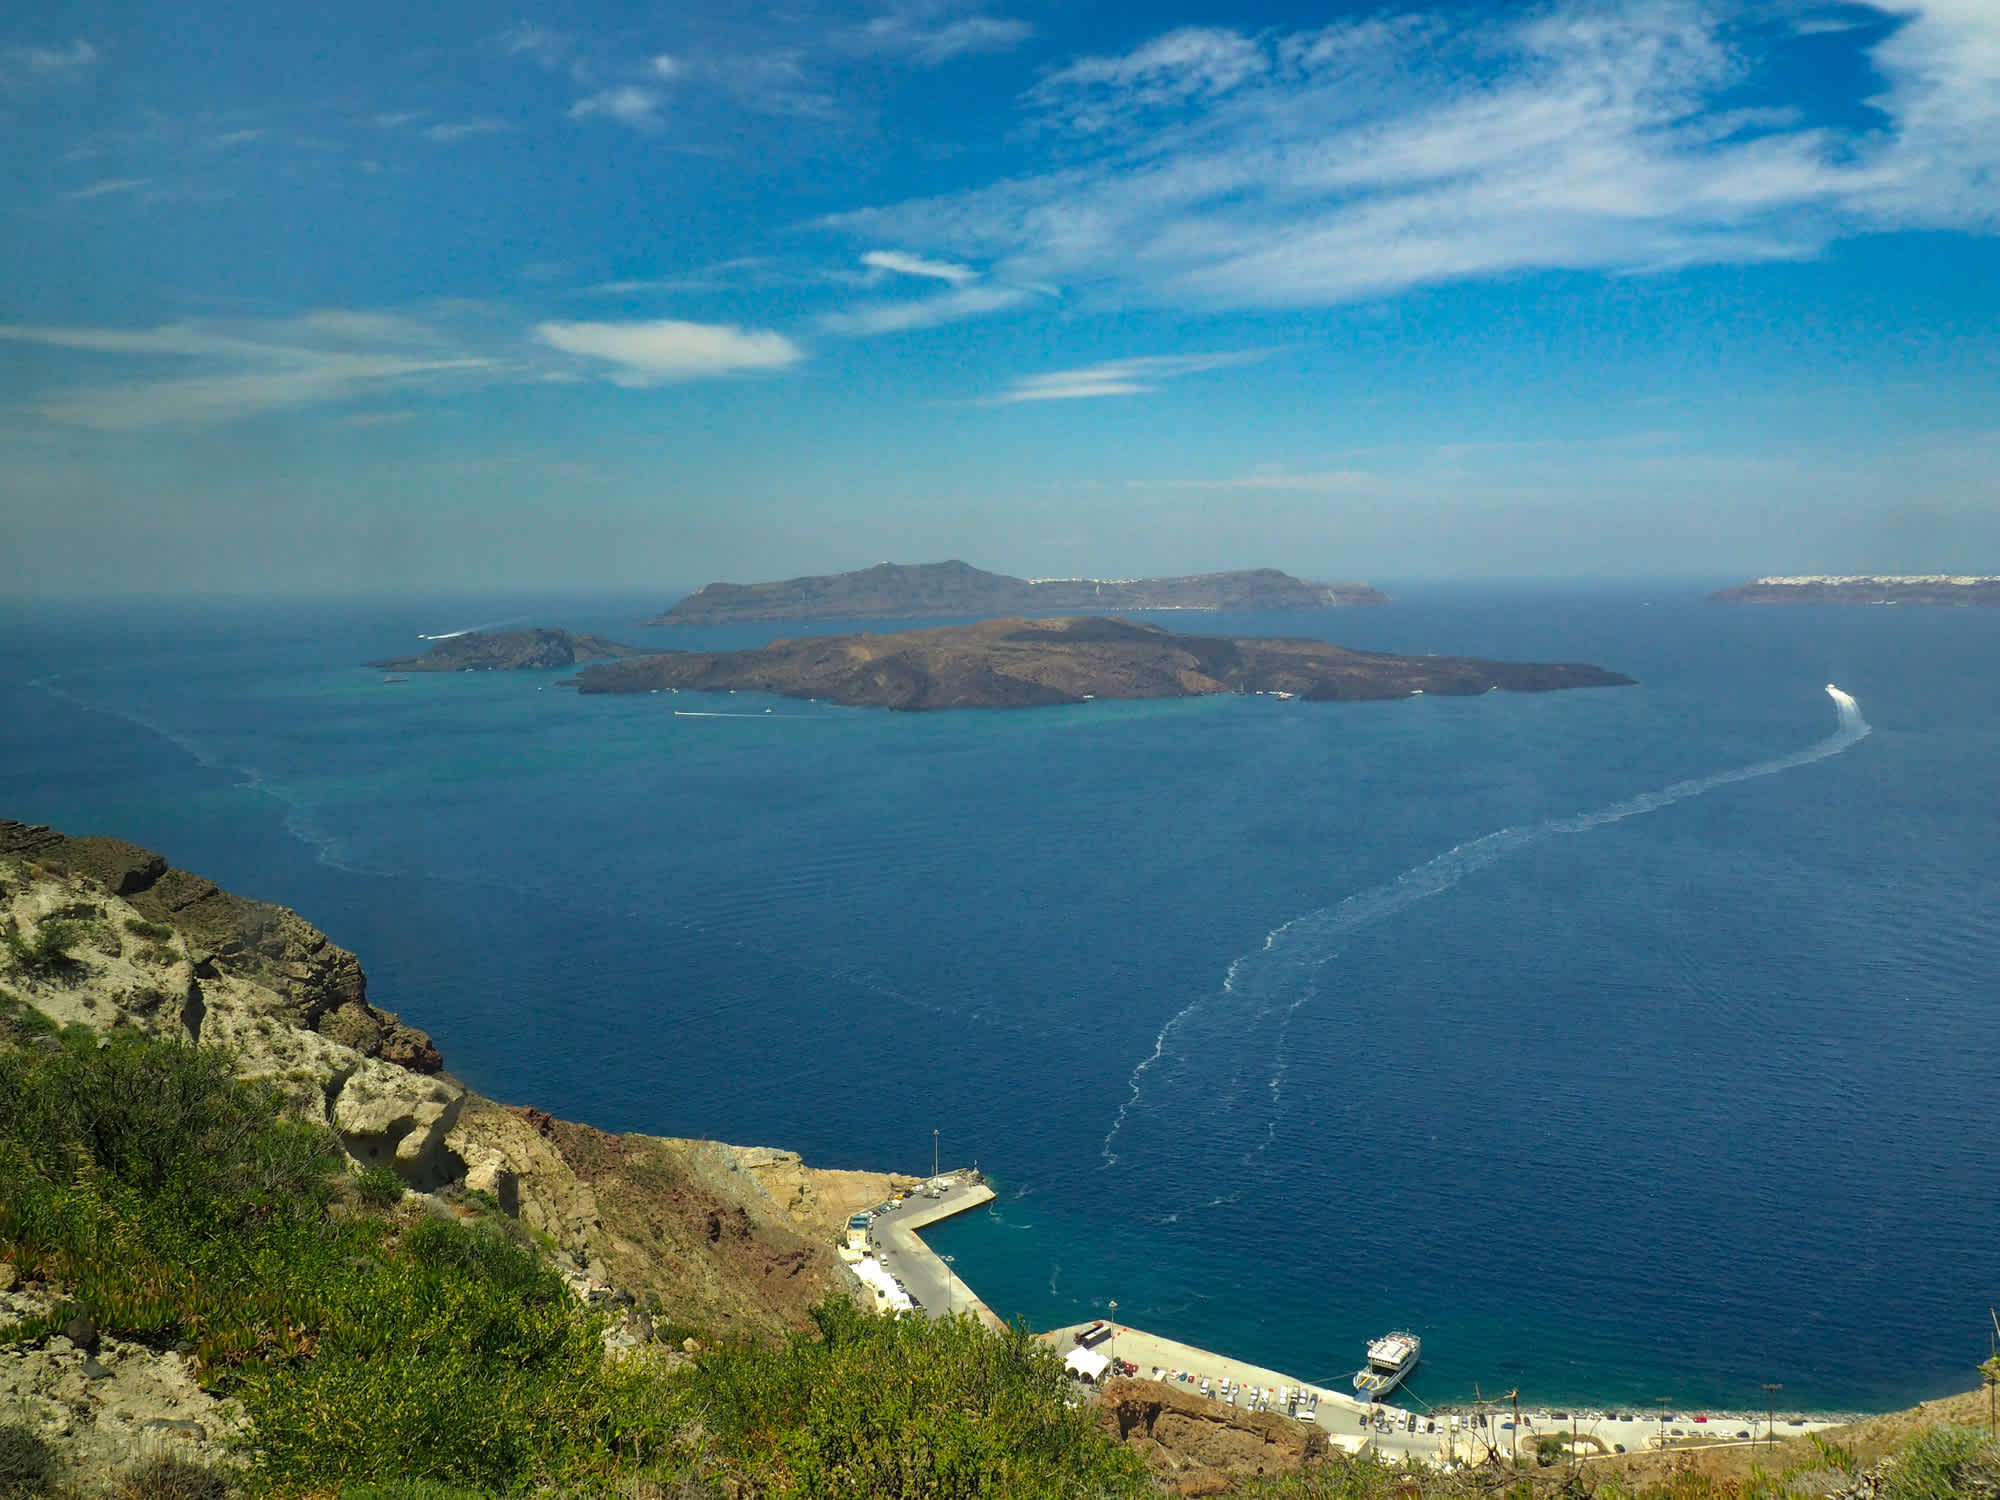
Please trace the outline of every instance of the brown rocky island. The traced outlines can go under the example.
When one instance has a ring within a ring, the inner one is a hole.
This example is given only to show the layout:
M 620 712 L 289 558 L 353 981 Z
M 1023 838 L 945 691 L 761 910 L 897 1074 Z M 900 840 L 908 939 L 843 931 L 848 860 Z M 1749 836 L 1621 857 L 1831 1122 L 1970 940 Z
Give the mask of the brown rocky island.
M 1087 700 L 1185 697 L 1224 693 L 1278 693 L 1311 700 L 1361 700 L 1628 685 L 1633 679 L 1592 665 L 1519 663 L 1353 651 L 1321 641 L 1285 638 L 1237 638 L 1181 634 L 1115 617 L 1006 619 L 917 631 L 785 639 L 760 648 L 728 652 L 668 652 L 587 667 L 574 681 L 583 693 L 634 693 L 670 689 L 751 691 L 851 705 L 914 710 L 1071 704 Z
M 1363 582 L 1311 583 L 1270 568 L 1159 578 L 1029 580 L 985 571 L 959 560 L 915 565 L 884 563 L 858 571 L 751 584 L 712 582 L 643 624 L 661 626 L 829 619 L 867 620 L 1032 615 L 1109 614 L 1140 610 L 1245 611 L 1328 608 L 1387 603 L 1389 597 Z

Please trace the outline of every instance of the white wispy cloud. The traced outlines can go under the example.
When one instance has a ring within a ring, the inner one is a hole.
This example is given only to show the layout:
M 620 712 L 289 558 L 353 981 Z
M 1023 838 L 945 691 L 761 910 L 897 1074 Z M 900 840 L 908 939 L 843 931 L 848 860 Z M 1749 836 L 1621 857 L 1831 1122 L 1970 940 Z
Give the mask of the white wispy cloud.
M 492 40 L 508 55 L 525 56 L 548 68 L 558 67 L 570 56 L 573 41 L 568 34 L 547 27 L 521 21 L 506 28 Z
M 986 15 L 943 0 L 907 0 L 877 14 L 844 37 L 847 46 L 855 51 L 904 57 L 926 66 L 936 66 L 960 57 L 1008 50 L 1033 37 L 1034 27 L 1024 20 Z
M 1158 390 L 1162 382 L 1186 375 L 1247 364 L 1265 357 L 1263 351 L 1186 355 L 1137 357 L 1017 378 L 1008 389 L 989 399 L 995 404 L 1102 398 L 1143 394 Z
M 1178 478 L 1152 481 L 1131 480 L 1132 487 L 1230 491 L 1260 491 L 1310 493 L 1358 493 L 1379 490 L 1387 483 L 1382 476 L 1364 470 L 1347 469 L 1300 472 L 1268 467 L 1242 475 L 1211 479 Z
M 109 195 L 133 192 L 148 186 L 152 179 L 140 177 L 102 179 L 84 187 L 67 192 L 62 196 L 74 200 L 86 200 Z
M 1034 293 L 1027 289 L 1008 285 L 976 283 L 958 286 L 933 296 L 909 301 L 871 304 L 823 315 L 819 324 L 829 332 L 857 335 L 874 335 L 932 327 L 1011 309 L 1030 301 Z
M 79 38 L 66 45 L 19 45 L 0 50 L 0 75 L 23 75 L 48 81 L 64 81 L 79 78 L 101 62 L 101 53 L 89 41 Z
M 2000 228 L 2000 6 L 1989 0 L 1880 0 L 1869 58 L 1883 85 L 1872 101 L 1887 127 L 1835 127 L 1810 95 L 1753 112 L 1739 106 L 1743 87 L 1790 76 L 1758 49 L 1790 46 L 1796 30 L 1736 26 L 1753 14 L 1746 0 L 1556 0 L 1555 5 L 1484 22 L 1429 13 L 1385 14 L 1292 33 L 1185 27 L 1119 55 L 1081 58 L 1049 74 L 1022 98 L 1029 122 L 1059 145 L 1059 165 L 967 191 L 836 216 L 824 222 L 870 240 L 993 265 L 996 280 L 1055 283 L 1110 299 L 1207 306 L 1307 306 L 1376 297 L 1423 284 L 1540 270 L 1643 273 L 1681 266 L 1812 257 L 1838 236 L 1885 228 Z
M 871 269 L 907 276 L 943 281 L 956 286 L 972 283 L 980 279 L 980 273 L 968 266 L 919 256 L 899 251 L 878 250 L 865 253 L 861 258 L 863 264 Z
M 933 327 L 1020 307 L 1038 295 L 1053 295 L 1052 288 L 986 280 L 981 271 L 961 263 L 894 250 L 876 250 L 865 253 L 860 259 L 867 272 L 863 285 L 874 285 L 897 277 L 944 284 L 946 289 L 928 296 L 896 301 L 878 301 L 822 314 L 818 324 L 827 331 L 847 335 L 875 335 Z
M 606 119 L 643 131 L 657 130 L 662 123 L 661 111 L 665 101 L 661 91 L 634 84 L 626 84 L 601 90 L 575 102 L 569 110 L 570 117 L 577 120 Z
M 443 122 L 426 127 L 422 133 L 429 140 L 444 144 L 450 144 L 477 137 L 508 132 L 512 128 L 503 121 L 488 116 L 468 120 Z
M 1219 97 L 1270 71 L 1275 64 L 1264 43 L 1227 29 L 1189 26 L 1166 34 L 1122 56 L 1082 58 L 1050 74 L 1027 97 L 1036 108 L 1073 129 L 1094 132 L 1135 119 L 1143 113 Z
M 536 340 L 558 351 L 610 366 L 607 379 L 629 389 L 717 376 L 782 371 L 800 362 L 804 351 L 780 333 L 720 324 L 705 324 L 673 320 L 625 322 L 543 322 L 534 329 Z
M 154 428 L 210 426 L 265 412 L 358 398 L 376 390 L 406 387 L 417 379 L 485 369 L 484 360 L 416 360 L 391 356 L 319 355 L 274 370 L 106 384 L 54 392 L 33 403 L 37 413 L 51 422 L 106 431 L 136 431 Z
M 496 359 L 460 350 L 440 329 L 394 315 L 324 308 L 289 319 L 232 324 L 194 321 L 132 329 L 0 324 L 0 341 L 151 362 L 143 372 L 104 383 L 85 379 L 49 385 L 28 400 L 28 409 L 46 422 L 105 431 L 212 426 L 275 410 L 346 401 L 486 376 L 497 369 Z

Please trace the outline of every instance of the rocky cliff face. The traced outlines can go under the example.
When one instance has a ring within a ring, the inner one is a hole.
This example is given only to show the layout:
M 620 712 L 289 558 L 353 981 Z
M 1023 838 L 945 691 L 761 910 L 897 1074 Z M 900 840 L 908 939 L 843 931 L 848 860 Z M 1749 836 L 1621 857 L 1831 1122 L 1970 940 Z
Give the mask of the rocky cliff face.
M 627 1303 L 638 1335 L 655 1319 L 716 1332 L 755 1335 L 800 1325 L 805 1309 L 845 1283 L 833 1247 L 847 1216 L 911 1180 L 877 1173 L 816 1172 L 789 1152 L 602 1132 L 482 1098 L 446 1074 L 431 1038 L 369 1003 L 359 961 L 293 912 L 231 894 L 136 845 L 0 820 L 0 929 L 31 949 L 58 932 L 67 956 L 26 963 L 0 949 L 0 986 L 59 1024 L 118 1029 L 229 1047 L 243 1076 L 270 1079 L 286 1091 L 299 1115 L 326 1123 L 356 1164 L 389 1166 L 419 1193 L 458 1188 L 489 1194 L 504 1210 L 547 1237 L 559 1265 L 581 1295 Z

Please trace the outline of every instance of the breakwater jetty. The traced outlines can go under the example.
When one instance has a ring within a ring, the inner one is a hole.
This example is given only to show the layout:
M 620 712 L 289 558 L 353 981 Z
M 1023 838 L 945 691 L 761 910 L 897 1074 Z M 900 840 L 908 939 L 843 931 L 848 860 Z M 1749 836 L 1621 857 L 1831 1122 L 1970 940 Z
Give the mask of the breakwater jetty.
M 922 1229 L 992 1201 L 996 1194 L 974 1169 L 934 1175 L 907 1195 L 893 1198 L 883 1205 L 853 1216 L 842 1257 L 880 1311 L 919 1311 L 934 1318 L 969 1312 L 987 1327 L 997 1330 L 1006 1326 L 957 1275 L 949 1259 L 936 1254 L 919 1236 Z

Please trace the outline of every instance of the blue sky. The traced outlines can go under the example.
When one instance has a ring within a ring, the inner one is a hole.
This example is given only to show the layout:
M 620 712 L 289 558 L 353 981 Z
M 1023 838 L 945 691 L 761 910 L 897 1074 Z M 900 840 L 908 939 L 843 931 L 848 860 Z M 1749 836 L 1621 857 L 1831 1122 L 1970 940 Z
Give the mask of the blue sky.
M 2000 570 L 2000 4 L 1993 0 L 1548 2 L 1427 9 L 1324 4 L 1096 5 L 920 0 L 785 5 L 140 6 L 112 2 L 15 8 L 0 26 L 0 589 L 45 592 L 672 585 L 958 556 L 1012 573 L 1112 575 L 1266 565 L 1320 577 Z

